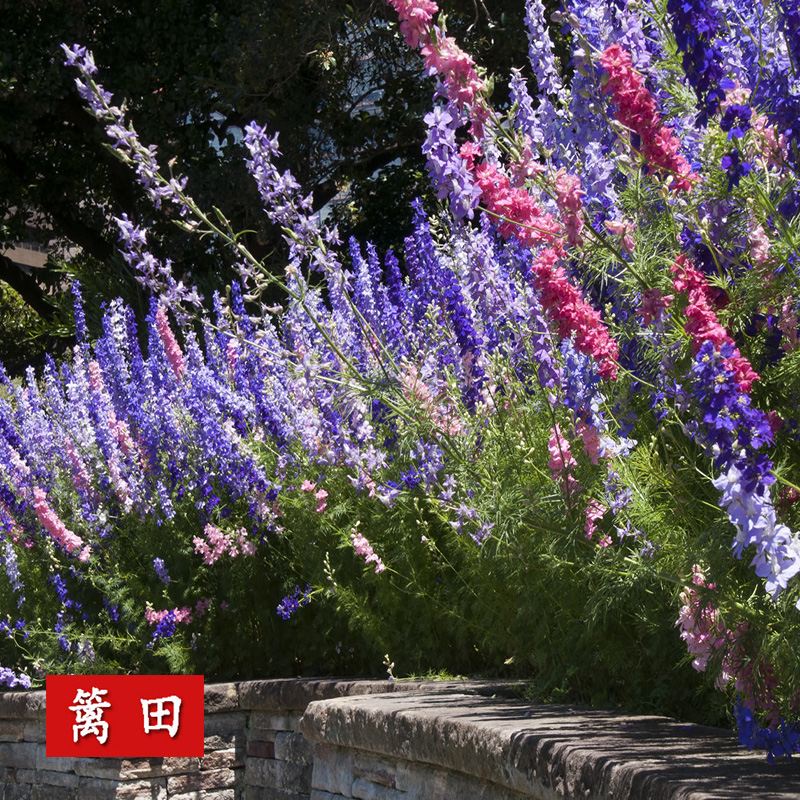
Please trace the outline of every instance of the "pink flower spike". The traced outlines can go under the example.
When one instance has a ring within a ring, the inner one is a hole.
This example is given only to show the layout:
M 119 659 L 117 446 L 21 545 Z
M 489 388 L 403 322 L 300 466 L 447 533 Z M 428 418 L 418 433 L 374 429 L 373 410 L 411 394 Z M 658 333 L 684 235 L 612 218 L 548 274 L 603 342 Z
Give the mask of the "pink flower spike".
M 576 426 L 576 432 L 583 442 L 584 451 L 589 457 L 593 465 L 598 465 L 600 457 L 604 454 L 598 431 L 592 426 L 579 422 Z
M 169 325 L 166 311 L 163 306 L 159 306 L 156 315 L 156 328 L 161 338 L 165 348 L 168 359 L 171 365 L 176 378 L 180 378 L 185 370 L 185 366 L 181 349 Z
M 657 321 L 661 319 L 662 311 L 667 308 L 674 298 L 674 295 L 663 295 L 658 288 L 652 288 L 644 291 L 639 312 L 642 316 L 644 326 L 649 326 L 654 320 Z
M 435 2 L 431 0 L 389 0 L 390 5 L 394 8 L 400 18 L 400 30 L 403 35 L 408 46 L 415 50 L 420 43 L 426 44 L 430 38 L 428 30 L 433 16 L 439 9 Z
M 632 233 L 635 228 L 635 224 L 626 220 L 607 220 L 605 223 L 606 228 L 613 234 L 622 238 L 622 246 L 629 252 L 633 251 L 635 242 Z
M 679 152 L 680 140 L 672 134 L 672 129 L 662 126 L 654 98 L 644 84 L 643 78 L 633 67 L 630 54 L 618 44 L 611 44 L 600 57 L 600 64 L 607 71 L 608 79 L 604 91 L 610 95 L 616 107 L 615 118 L 640 138 L 639 151 L 647 163 L 668 176 L 672 176 L 670 187 L 673 191 L 690 191 L 692 183 L 700 181 L 700 176 L 692 172 L 689 163 Z
M 597 361 L 599 375 L 606 380 L 615 380 L 618 372 L 619 347 L 616 341 L 611 337 L 598 312 L 582 298 L 580 291 L 570 282 L 563 267 L 558 266 L 559 253 L 555 247 L 545 247 L 531 266 L 534 287 L 540 290 L 542 306 L 558 325 L 558 334 L 562 339 L 575 335 L 575 348 L 580 352 L 589 355 Z
M 50 535 L 54 541 L 70 553 L 80 550 L 91 552 L 80 537 L 69 530 L 53 509 L 48 505 L 46 493 L 40 487 L 34 487 L 34 509 L 40 522 Z
M 580 180 L 577 175 L 569 173 L 562 167 L 555 176 L 554 186 L 556 193 L 556 200 L 563 220 L 568 242 L 573 246 L 581 246 L 583 239 L 582 231 L 584 224 L 582 213 L 583 206 L 582 198 L 585 193 L 581 188 Z
M 324 489 L 320 489 L 314 494 L 318 502 L 317 509 L 317 513 L 322 513 L 327 506 L 326 500 L 329 494 Z
M 366 564 L 375 563 L 375 573 L 378 574 L 385 570 L 385 566 L 380 558 L 374 552 L 372 547 L 367 539 L 359 532 L 354 527 L 351 531 L 351 541 L 357 554 L 364 557 Z
M 724 361 L 725 367 L 734 374 L 740 389 L 748 394 L 754 381 L 760 377 L 752 368 L 748 360 L 743 357 L 724 327 L 718 321 L 709 298 L 709 288 L 705 278 L 692 264 L 685 255 L 680 254 L 671 268 L 673 275 L 673 285 L 676 291 L 687 291 L 689 303 L 686 309 L 687 320 L 685 329 L 692 339 L 692 353 L 697 354 L 704 342 L 709 341 L 718 349 L 725 344 L 730 344 L 734 348 L 731 356 Z
M 585 518 L 586 520 L 584 529 L 589 539 L 596 529 L 596 522 L 603 517 L 608 509 L 596 500 L 591 499 L 588 504 L 585 510 Z M 603 547 L 608 545 L 602 545 L 602 538 L 600 542 Z M 609 544 L 611 540 L 608 538 Z

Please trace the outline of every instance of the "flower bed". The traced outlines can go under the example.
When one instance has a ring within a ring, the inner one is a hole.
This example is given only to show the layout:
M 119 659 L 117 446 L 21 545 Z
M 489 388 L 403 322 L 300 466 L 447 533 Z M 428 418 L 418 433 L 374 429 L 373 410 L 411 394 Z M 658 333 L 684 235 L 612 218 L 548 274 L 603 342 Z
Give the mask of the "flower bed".
M 446 31 L 431 0 L 392 0 L 405 39 L 438 82 L 424 147 L 438 206 L 415 203 L 413 224 L 400 257 L 353 240 L 346 247 L 322 224 L 290 174 L 278 170 L 278 138 L 253 122 L 244 132 L 252 172 L 270 220 L 283 229 L 290 253 L 283 277 L 268 274 L 219 212 L 198 208 L 181 177 L 165 171 L 99 81 L 91 54 L 78 45 L 63 48 L 89 110 L 106 127 L 112 153 L 131 166 L 157 209 L 167 209 L 188 236 L 210 236 L 229 247 L 240 268 L 227 290 L 204 301 L 149 250 L 147 227 L 119 218 L 120 251 L 153 297 L 142 327 L 122 302 L 108 304 L 99 336 L 89 336 L 77 284 L 73 357 L 19 383 L 4 378 L 0 409 L 0 552 L 9 582 L 0 588 L 2 680 L 26 687 L 49 671 L 201 671 L 211 675 L 452 671 L 531 677 L 536 698 L 577 700 L 712 722 L 735 721 L 742 744 L 781 757 L 798 749 L 800 681 L 798 487 L 798 146 L 800 43 L 795 4 L 675 3 L 659 6 L 574 2 L 557 15 L 572 43 L 571 73 L 554 60 L 542 3 L 530 0 L 526 14 L 537 95 L 520 72 L 510 82 L 513 105 L 505 114 L 491 107 L 489 79 Z M 286 304 L 273 309 L 259 299 L 278 283 Z

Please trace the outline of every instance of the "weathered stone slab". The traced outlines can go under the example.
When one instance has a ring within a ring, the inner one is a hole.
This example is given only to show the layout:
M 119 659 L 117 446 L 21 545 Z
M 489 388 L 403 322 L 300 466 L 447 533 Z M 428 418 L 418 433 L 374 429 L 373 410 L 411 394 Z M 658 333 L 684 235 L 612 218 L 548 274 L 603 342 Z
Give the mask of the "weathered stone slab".
M 300 764 L 311 764 L 313 761 L 313 744 L 307 740 L 299 733 L 279 732 L 275 735 L 274 744 L 274 758 Z
M 313 768 L 311 784 L 313 790 L 318 790 L 349 798 L 352 797 L 353 768 L 356 752 L 348 749 L 325 744 L 318 740 L 315 747 L 315 758 Z
M 234 711 L 239 710 L 239 684 L 233 683 L 226 683 L 222 684 L 212 684 L 204 686 L 204 711 L 206 715 L 230 711 Z
M 225 750 L 218 750 L 207 753 L 200 762 L 200 770 L 203 771 L 225 769 L 231 770 L 242 767 L 244 763 L 243 752 L 234 748 L 230 748 Z
M 256 758 L 247 758 L 245 765 L 245 783 L 249 786 L 272 788 L 277 788 L 279 784 L 278 771 L 280 763 L 272 759 Z
M 30 800 L 31 796 L 32 788 L 31 784 L 20 784 L 4 783 L 2 786 L 2 794 L 0 794 L 0 798 L 3 800 Z
M 227 712 L 209 715 L 206 715 L 204 719 L 204 735 L 209 736 L 242 732 L 246 729 L 247 723 L 247 714 L 240 712 Z
M 30 794 L 31 800 L 79 800 L 77 788 L 65 787 L 61 787 L 39 784 L 32 785 Z
M 249 742 L 247 754 L 249 757 L 268 759 L 275 759 L 275 750 L 274 741 L 268 741 L 257 740 Z
M 244 754 L 249 736 L 247 730 L 241 730 L 239 731 L 231 731 L 214 734 L 206 734 L 204 741 L 204 752 L 206 755 L 218 750 L 226 750 L 234 748 Z
M 358 778 L 353 781 L 352 792 L 354 800 L 407 800 L 407 795 L 394 788 L 379 785 L 363 779 Z
M 34 743 L 20 742 L 4 742 L 0 744 L 0 766 L 27 769 L 35 769 L 37 765 L 37 750 L 43 746 Z
M 373 783 L 395 789 L 396 781 L 396 761 L 392 759 L 379 758 L 367 753 L 356 753 L 353 760 L 352 773 L 355 778 L 361 778 Z
M 167 789 L 170 796 L 177 794 L 192 792 L 200 792 L 205 793 L 211 790 L 233 787 L 236 782 L 236 772 L 231 769 L 220 769 L 216 770 L 204 770 L 194 773 L 170 776 L 167 781 Z
M 288 793 L 282 790 L 264 787 L 246 786 L 240 800 L 310 800 L 311 795 L 307 793 L 303 794 Z
M 36 783 L 38 772 L 34 769 L 25 769 L 10 768 L 0 771 L 0 783 Z
M 157 779 L 127 782 L 119 785 L 117 789 L 116 796 L 119 800 L 166 800 L 167 796 L 166 778 L 162 777 Z
M 767 766 L 763 754 L 742 752 L 731 732 L 682 724 L 665 718 L 643 717 L 562 706 L 542 706 L 463 695 L 395 693 L 390 695 L 354 697 L 315 702 L 308 707 L 300 731 L 317 744 L 313 788 L 343 795 L 341 784 L 330 778 L 331 745 L 433 766 L 541 800 L 599 798 L 619 800 L 691 800 L 774 800 L 800 797 L 800 762 Z M 398 771 L 396 788 L 403 789 Z
M 88 777 L 80 777 L 78 787 L 78 795 L 81 800 L 116 800 L 117 796 L 118 782 Z
M 31 721 L 25 721 L 23 728 L 23 740 L 29 742 L 44 743 L 46 739 L 46 726 L 44 720 L 37 720 Z
M 88 778 L 118 781 L 121 777 L 123 760 L 116 758 L 89 758 L 76 760 L 73 769 L 76 775 Z
M 45 718 L 45 691 L 34 691 L 32 692 L 8 692 L 0 693 L 0 719 L 18 719 Z
M 564 706 L 538 706 L 511 699 L 520 685 L 456 681 L 439 683 L 388 681 L 288 680 L 206 686 L 206 737 L 204 758 L 138 759 L 48 758 L 45 753 L 44 692 L 0 694 L 0 800 L 263 800 L 447 800 L 464 797 L 473 800 L 727 800 L 800 800 L 800 761 L 768 766 L 762 753 L 744 753 L 731 732 L 681 724 L 664 718 L 635 716 Z
M 20 720 L 0 719 L 0 743 L 7 742 L 18 742 L 23 740 L 24 736 L 24 732 L 25 722 Z
M 300 713 L 285 713 L 281 714 L 272 712 L 259 711 L 252 711 L 249 716 L 249 731 L 253 734 L 261 736 L 267 732 L 284 731 L 297 732 L 301 717 Z
M 59 772 L 47 770 L 37 770 L 34 783 L 53 786 L 77 788 L 79 783 L 79 776 L 70 772 Z
M 250 681 L 239 685 L 239 707 L 243 709 L 270 711 L 303 711 L 310 702 L 340 697 L 410 691 L 475 692 L 494 695 L 506 695 L 519 692 L 520 682 L 478 681 L 458 680 L 446 681 L 361 680 L 320 679 L 275 679 L 260 681 Z

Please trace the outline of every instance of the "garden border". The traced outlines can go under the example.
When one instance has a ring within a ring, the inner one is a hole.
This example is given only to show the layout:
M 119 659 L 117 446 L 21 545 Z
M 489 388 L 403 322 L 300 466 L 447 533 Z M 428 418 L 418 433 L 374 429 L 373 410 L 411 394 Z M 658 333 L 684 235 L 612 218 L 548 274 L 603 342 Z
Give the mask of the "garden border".
M 731 732 L 654 717 L 567 706 L 530 704 L 519 699 L 519 684 L 478 681 L 371 681 L 297 678 L 206 685 L 205 690 L 205 756 L 201 758 L 126 759 L 104 758 L 48 758 L 45 754 L 45 692 L 0 693 L 0 800 L 141 800 L 340 800 L 420 800 L 468 797 L 484 800 L 558 799 L 627 800 L 760 800 L 800 798 L 800 765 L 795 761 L 768 766 L 762 753 L 746 753 Z

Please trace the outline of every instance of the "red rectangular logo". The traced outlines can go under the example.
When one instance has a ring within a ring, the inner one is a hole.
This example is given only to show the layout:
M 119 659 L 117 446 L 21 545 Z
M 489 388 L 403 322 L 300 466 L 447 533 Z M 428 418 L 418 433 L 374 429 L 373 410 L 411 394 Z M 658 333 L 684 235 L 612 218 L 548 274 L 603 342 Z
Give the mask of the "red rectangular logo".
M 129 757 L 202 756 L 204 752 L 204 679 L 202 675 L 177 676 L 173 675 L 150 676 L 128 675 L 48 675 L 46 681 L 46 756 L 51 757 Z

